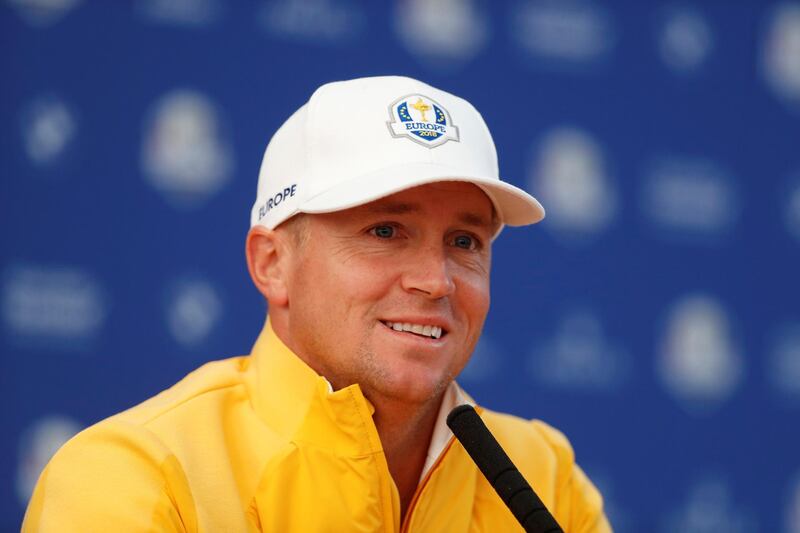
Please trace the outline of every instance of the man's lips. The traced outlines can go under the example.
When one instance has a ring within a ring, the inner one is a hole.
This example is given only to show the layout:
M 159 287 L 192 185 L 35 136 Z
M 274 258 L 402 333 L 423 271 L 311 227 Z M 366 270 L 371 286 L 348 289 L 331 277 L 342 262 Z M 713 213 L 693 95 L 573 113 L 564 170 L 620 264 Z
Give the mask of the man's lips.
M 397 332 L 403 332 L 426 338 L 435 339 L 439 339 L 447 334 L 447 328 L 441 324 L 441 321 L 433 319 L 402 319 L 398 318 L 391 320 L 381 319 L 380 322 L 387 327 Z

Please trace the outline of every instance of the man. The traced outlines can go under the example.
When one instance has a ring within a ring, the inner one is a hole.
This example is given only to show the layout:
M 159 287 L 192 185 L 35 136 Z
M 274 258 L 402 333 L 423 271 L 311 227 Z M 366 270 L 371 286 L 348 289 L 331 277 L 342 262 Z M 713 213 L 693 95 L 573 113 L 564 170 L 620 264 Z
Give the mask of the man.
M 520 527 L 444 424 L 445 416 L 455 405 L 472 402 L 454 381 L 477 343 L 489 307 L 491 244 L 504 225 L 532 224 L 542 219 L 545 211 L 531 195 L 499 180 L 495 150 L 489 131 L 477 111 L 464 100 L 409 78 L 380 76 L 324 85 L 276 132 L 265 153 L 246 246 L 247 264 L 255 285 L 268 301 L 269 318 L 250 356 L 209 363 L 157 397 L 83 431 L 60 450 L 42 474 L 27 511 L 23 529 L 27 531 L 511 531 Z M 575 463 L 567 439 L 546 424 L 480 410 L 485 421 L 566 532 L 609 531 L 598 492 Z

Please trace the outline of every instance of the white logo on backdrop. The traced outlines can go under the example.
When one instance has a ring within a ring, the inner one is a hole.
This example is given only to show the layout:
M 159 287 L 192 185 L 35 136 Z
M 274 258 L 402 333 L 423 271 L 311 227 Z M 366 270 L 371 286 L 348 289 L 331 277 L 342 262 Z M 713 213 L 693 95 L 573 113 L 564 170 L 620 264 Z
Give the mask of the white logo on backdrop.
M 686 533 L 755 533 L 759 530 L 755 515 L 747 506 L 733 500 L 729 483 L 713 477 L 708 477 L 694 482 L 690 487 L 685 501 L 676 509 L 665 517 L 662 523 L 662 532 L 667 533 L 681 532 Z
M 32 26 L 41 27 L 50 26 L 60 21 L 65 15 L 79 4 L 81 0 L 9 0 L 9 2 L 18 12 L 23 19 Z
M 274 0 L 263 5 L 259 12 L 258 21 L 264 30 L 275 36 L 319 43 L 345 43 L 355 40 L 362 32 L 367 18 L 360 8 L 349 2 L 329 0 Z
M 510 14 L 511 24 L 511 35 L 518 44 L 533 60 L 549 62 L 568 67 L 575 66 L 584 67 L 606 57 L 613 48 L 616 38 L 613 22 L 608 12 L 597 4 L 578 0 L 529 0 L 517 4 Z
M 469 383 L 484 383 L 502 375 L 502 367 L 505 359 L 505 355 L 492 338 L 484 332 L 481 336 L 471 357 L 467 365 L 458 377 L 458 382 Z
M 61 98 L 54 96 L 43 96 L 35 99 L 25 106 L 21 115 L 22 135 L 26 154 L 33 163 L 42 166 L 53 164 L 63 155 L 76 137 L 77 123 L 74 112 Z
M 616 188 L 608 175 L 602 151 L 597 142 L 585 131 L 568 127 L 561 127 L 548 132 L 539 144 L 534 161 L 530 168 L 528 181 L 529 189 L 547 208 L 547 221 L 544 226 L 567 240 L 586 237 L 602 232 L 612 223 L 617 211 L 617 201 Z
M 784 3 L 775 6 L 768 17 L 761 55 L 761 65 L 764 77 L 768 85 L 776 94 L 780 98 L 789 103 L 796 105 L 800 104 L 800 3 Z
M 222 315 L 222 302 L 218 292 L 211 283 L 206 280 L 194 277 L 185 277 L 172 284 L 167 290 L 166 305 L 166 325 L 173 338 L 185 348 L 192 348 L 198 346 L 206 340 L 220 320 Z
M 438 69 L 452 69 L 475 57 L 486 45 L 489 35 L 490 26 L 486 13 L 482 12 L 473 0 L 441 0 L 433 2 L 426 0 L 402 0 L 395 3 L 394 14 L 394 28 L 401 42 L 414 56 Z
M 611 390 L 620 386 L 626 379 L 630 370 L 630 363 L 628 355 L 618 344 L 607 337 L 601 322 L 596 314 L 587 309 L 573 308 L 563 314 L 551 340 L 533 349 L 529 358 L 528 371 L 534 381 L 556 387 L 575 389 L 600 390 Z
M 798 473 L 791 484 L 787 500 L 788 504 L 785 510 L 785 531 L 788 533 L 800 533 L 800 473 Z
M 21 435 L 18 445 L 18 461 L 16 477 L 16 492 L 20 502 L 23 506 L 27 505 L 39 476 L 46 465 L 59 448 L 82 429 L 81 425 L 70 418 L 58 415 L 51 415 L 39 419 L 29 426 Z
M 2 315 L 6 328 L 17 343 L 27 345 L 48 345 L 54 348 L 66 351 L 83 348 L 98 335 L 105 321 L 107 305 L 105 294 L 97 280 L 87 272 L 72 267 L 33 265 L 15 265 L 5 272 L 2 291 Z
M 145 177 L 155 189 L 176 207 L 197 207 L 219 191 L 231 178 L 233 167 L 233 157 L 219 111 L 209 99 L 201 94 L 190 90 L 176 90 L 165 95 L 155 104 L 147 122 L 142 150 L 142 166 Z
M 642 211 L 660 228 L 680 239 L 709 238 L 718 238 L 731 230 L 738 217 L 740 211 L 738 197 L 733 185 L 731 176 L 718 164 L 711 160 L 698 158 L 664 157 L 653 162 L 645 173 L 641 196 Z
M 690 294 L 680 299 L 670 309 L 658 349 L 657 371 L 666 389 L 690 413 L 701 415 L 709 413 L 722 405 L 735 391 L 742 380 L 744 372 L 742 356 L 738 342 L 733 336 L 733 330 L 727 312 L 719 302 L 709 296 L 698 294 Z
M 771 335 L 766 375 L 772 386 L 778 393 L 791 398 L 796 401 L 800 401 L 800 322 L 794 322 L 785 324 L 777 328 Z
M 795 184 L 790 189 L 785 202 L 784 215 L 784 219 L 788 232 L 800 241 L 800 179 L 797 179 Z
M 219 0 L 139 0 L 136 5 L 139 12 L 145 17 L 160 23 L 174 24 L 182 26 L 191 26 L 196 27 L 207 26 L 217 21 L 220 17 L 221 7 Z
M 688 7 L 667 9 L 662 18 L 661 27 L 658 33 L 658 44 L 661 57 L 665 64 L 675 72 L 691 72 L 699 68 L 706 60 L 713 46 L 713 35 L 705 17 L 696 9 Z

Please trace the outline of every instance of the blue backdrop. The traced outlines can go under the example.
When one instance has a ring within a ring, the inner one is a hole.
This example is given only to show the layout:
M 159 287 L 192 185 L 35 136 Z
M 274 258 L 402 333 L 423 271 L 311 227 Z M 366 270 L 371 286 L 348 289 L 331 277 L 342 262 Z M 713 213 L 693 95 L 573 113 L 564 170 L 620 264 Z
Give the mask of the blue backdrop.
M 266 310 L 246 271 L 243 249 L 262 151 L 274 130 L 324 81 L 391 73 L 414 76 L 468 99 L 481 111 L 495 136 L 503 177 L 539 197 L 549 218 L 534 228 L 506 229 L 494 246 L 493 305 L 481 344 L 461 380 L 467 390 L 488 407 L 545 419 L 570 437 L 580 462 L 602 490 L 616 531 L 800 532 L 800 125 L 800 2 L 654 2 L 406 0 L 392 3 L 345 0 L 226 2 L 219 0 L 143 0 L 123 3 L 80 0 L 10 0 L 0 5 L 0 332 L 0 414 L 0 529 L 17 529 L 36 476 L 52 452 L 74 432 L 162 390 L 205 361 L 249 352 Z

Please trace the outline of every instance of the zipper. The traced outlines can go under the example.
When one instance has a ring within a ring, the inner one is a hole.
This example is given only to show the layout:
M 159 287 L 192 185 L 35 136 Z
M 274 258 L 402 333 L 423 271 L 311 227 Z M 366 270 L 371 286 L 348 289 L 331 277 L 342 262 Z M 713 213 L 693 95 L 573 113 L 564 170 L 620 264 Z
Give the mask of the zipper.
M 408 533 L 408 528 L 414 511 L 421 493 L 429 481 L 433 473 L 438 467 L 449 450 L 455 440 L 455 436 L 451 436 L 448 442 L 424 477 L 422 481 L 417 487 L 407 510 L 400 529 L 400 533 Z

